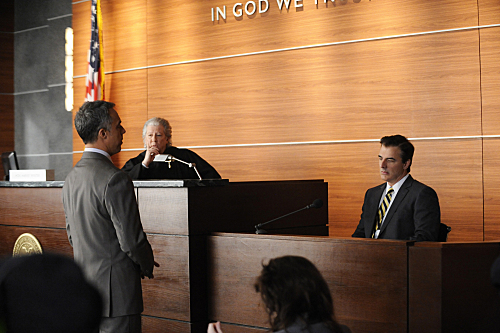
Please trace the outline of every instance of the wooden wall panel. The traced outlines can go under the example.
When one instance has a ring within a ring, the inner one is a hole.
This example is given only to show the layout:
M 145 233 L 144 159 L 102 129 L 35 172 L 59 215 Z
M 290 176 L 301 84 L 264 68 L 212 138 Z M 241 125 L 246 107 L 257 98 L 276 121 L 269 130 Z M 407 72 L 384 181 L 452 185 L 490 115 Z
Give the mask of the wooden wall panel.
M 101 4 L 103 23 L 104 66 L 105 72 L 141 67 L 146 66 L 147 59 L 146 52 L 147 48 L 146 29 L 147 22 L 146 13 L 146 0 L 134 0 L 122 1 L 102 0 Z M 91 1 L 77 3 L 73 5 L 73 27 L 75 36 L 74 43 L 74 76 L 85 75 L 87 72 L 87 53 L 90 46 L 90 11 Z
M 355 229 L 360 218 L 364 195 L 367 189 L 381 183 L 378 170 L 378 154 L 380 147 L 378 141 L 361 143 L 269 146 L 192 149 L 215 167 L 224 179 L 228 179 L 233 182 L 244 181 L 296 180 L 307 179 L 323 179 L 328 183 L 330 236 L 349 237 Z M 411 172 L 413 177 L 435 189 L 440 199 L 442 222 L 452 227 L 452 231 L 449 235 L 449 241 L 483 241 L 483 220 L 482 155 L 483 145 L 481 139 L 457 140 L 413 140 L 416 150 Z M 136 156 L 138 152 L 122 152 L 112 157 L 116 166 L 121 167 L 127 159 Z M 490 182 L 497 173 L 494 161 L 489 168 L 485 163 L 485 181 Z M 492 199 L 494 207 L 489 207 L 485 201 L 485 224 L 487 214 L 494 214 L 499 217 L 497 209 Z M 489 195 L 495 195 L 493 190 L 500 186 L 493 181 Z M 490 149 L 489 161 L 495 158 L 496 150 Z M 76 161 L 80 160 L 81 154 L 75 154 Z M 499 224 L 492 219 L 492 225 Z M 388 135 L 397 133 L 387 132 Z
M 123 151 L 119 153 L 114 155 L 113 155 L 111 159 L 116 167 L 121 168 L 123 167 L 127 160 L 138 155 L 141 151 Z M 80 160 L 82 156 L 82 155 L 81 151 L 77 153 L 73 153 L 73 165 L 75 165 Z M 83 151 L 84 147 L 82 144 L 82 149 Z M 128 140 L 125 137 L 124 141 Z M 81 138 L 80 141 L 81 143 Z
M 132 0 L 124 1 L 102 0 L 101 4 L 103 23 L 104 38 L 103 42 L 104 46 L 104 67 L 106 72 L 147 66 L 147 48 L 146 27 L 148 23 L 146 15 L 146 10 L 147 0 Z M 134 87 L 142 87 L 140 85 Z
M 90 29 L 91 25 L 90 21 L 91 5 L 91 1 L 77 1 L 73 0 L 72 10 L 73 14 L 72 19 L 72 25 L 74 36 L 74 47 L 73 51 L 74 69 L 74 76 L 83 75 L 87 74 L 88 62 L 88 52 L 90 45 Z M 80 104 L 78 95 L 75 89 L 74 94 L 75 109 Z M 82 101 L 84 97 L 82 94 Z
M 82 153 L 73 153 L 73 165 L 74 165 L 81 159 L 82 155 Z
M 0 154 L 4 152 L 14 150 L 14 61 L 14 0 L 8 0 L 0 2 L 0 93 Z M 0 180 L 3 180 L 5 175 L 2 166 L 0 169 Z
M 11 151 L 15 150 L 14 137 L 14 95 L 4 95 L 0 94 L 0 153 Z M 3 180 L 5 176 L 3 166 L 0 170 L 0 180 Z
M 142 128 L 144 123 L 147 119 L 147 72 L 144 70 L 111 74 L 106 75 L 106 100 L 115 103 L 115 107 L 122 121 L 122 124 L 126 131 L 124 135 L 124 142 L 121 149 L 134 148 L 139 148 L 144 146 L 142 139 Z M 75 106 L 73 112 L 73 117 L 84 102 L 85 90 L 85 78 L 76 79 L 74 85 L 75 97 Z M 83 151 L 84 145 L 73 124 L 73 151 Z
M 380 146 L 378 142 L 364 143 L 278 146 L 262 147 L 195 149 L 195 151 L 210 162 L 224 178 L 234 181 L 323 179 L 328 183 L 330 236 L 349 237 L 355 229 L 360 218 L 364 195 L 367 189 L 382 183 L 379 176 L 378 155 Z M 470 140 L 446 140 L 413 141 L 416 149 L 411 172 L 414 178 L 434 188 L 439 196 L 442 213 L 442 221 L 453 228 L 449 236 L 449 241 L 483 241 L 483 204 L 481 179 L 482 175 L 482 144 L 480 138 Z
M 148 115 L 163 116 L 173 123 L 173 144 L 181 146 L 336 140 L 355 140 L 381 137 L 393 128 L 409 137 L 472 135 L 481 135 L 480 117 L 481 113 L 478 42 L 477 31 L 460 32 L 407 38 L 294 51 L 159 68 L 148 69 Z M 457 38 L 464 43 L 456 43 Z
M 485 139 L 483 144 L 484 156 L 484 228 L 485 240 L 496 240 L 500 239 L 500 158 L 500 141 L 499 137 L 494 139 Z
M 4 32 L 0 31 L 0 44 L 2 47 L 0 50 L 0 63 L 2 66 L 0 70 L 0 94 L 14 93 L 14 35 L 13 30 L 9 32 Z
M 106 75 L 108 100 L 115 102 L 127 131 L 122 152 L 112 158 L 118 168 L 142 149 L 141 131 L 144 121 L 154 116 L 166 117 L 173 124 L 174 146 L 206 146 L 308 141 L 376 140 L 384 135 L 398 133 L 414 138 L 498 135 L 499 84 L 498 27 L 435 33 L 387 39 L 382 37 L 469 27 L 500 23 L 500 5 L 497 0 L 461 1 L 343 1 L 314 4 L 314 0 L 302 0 L 303 8 L 279 11 L 273 0 L 267 13 L 235 20 L 231 13 L 233 3 L 188 1 L 130 0 L 125 1 L 105 0 L 103 4 L 105 27 L 105 58 L 109 59 L 108 71 L 269 50 L 381 37 L 377 40 L 183 64 Z M 348 235 L 359 219 L 361 199 L 368 185 L 378 183 L 369 160 L 349 155 L 353 145 L 347 142 L 331 145 L 210 148 L 196 150 L 230 180 L 255 180 L 323 178 L 330 183 L 330 216 L 336 226 L 335 235 Z M 413 173 L 415 177 L 434 187 L 440 196 L 444 221 L 453 227 L 450 240 L 474 240 L 495 237 L 496 233 L 481 235 L 477 228 L 482 224 L 482 156 L 480 140 L 444 140 L 417 144 L 416 163 L 422 161 L 420 144 L 435 158 L 432 163 L 415 167 Z M 75 75 L 86 74 L 90 4 L 90 1 L 73 4 L 73 24 L 75 31 Z M 358 170 L 359 184 L 350 192 L 340 188 L 345 182 L 344 178 L 332 176 L 338 168 Z M 500 209 L 485 202 L 485 230 L 495 230 L 493 218 Z M 227 21 L 212 22 L 210 8 L 227 5 Z M 83 102 L 85 78 L 77 78 L 75 82 L 75 109 Z M 491 198 L 486 189 L 495 188 L 494 172 L 485 167 L 484 198 Z M 74 151 L 84 150 L 80 139 L 74 131 Z M 298 166 L 297 152 L 307 155 L 307 165 Z M 369 143 L 364 143 L 353 150 L 370 153 Z M 485 151 L 485 161 L 493 158 L 493 154 Z M 259 169 L 241 164 L 249 160 Z M 474 160 L 461 160 L 463 152 Z M 342 211 L 333 213 L 333 207 L 341 207 Z M 81 154 L 74 154 L 74 162 L 78 161 Z M 474 219 L 472 224 L 464 223 L 465 219 Z
M 74 103 L 72 115 L 73 142 L 73 151 L 84 151 L 84 145 L 75 128 L 74 123 L 74 118 L 76 113 L 85 101 L 85 90 L 86 92 L 85 86 L 86 78 L 79 78 L 74 80 L 73 84 L 74 92 Z M 73 159 L 75 164 L 75 153 Z
M 482 98 L 483 118 L 482 122 L 483 126 L 483 134 L 488 135 L 500 135 L 500 94 L 498 93 L 500 84 L 500 64 L 499 57 L 500 41 L 498 37 L 500 33 L 500 27 L 492 28 L 480 30 L 481 42 L 481 76 Z
M 118 168 L 122 168 L 127 161 L 131 158 L 135 157 L 141 153 L 144 149 L 143 150 L 123 151 L 117 154 L 112 156 L 112 159 L 114 163 Z M 124 141 L 125 142 L 130 138 L 126 137 L 125 136 Z M 140 146 L 143 147 L 143 144 Z M 142 138 L 142 133 L 141 136 Z
M 314 0 L 305 0 L 298 2 L 304 5 L 297 10 L 291 5 L 290 9 L 280 11 L 276 1 L 269 0 L 269 10 L 263 14 L 255 14 L 250 18 L 245 13 L 241 20 L 236 20 L 232 13 L 232 6 L 237 2 L 228 2 L 224 0 L 210 1 L 184 1 L 180 0 L 168 1 L 155 0 L 148 2 L 148 65 L 153 65 L 252 52 L 342 41 L 456 28 L 477 25 L 477 4 L 472 1 L 444 0 L 431 2 L 411 1 L 340 1 L 326 4 L 322 1 L 316 6 Z M 211 8 L 226 6 L 227 16 L 226 21 L 212 22 Z
M 500 24 L 500 8 L 498 0 L 478 0 L 477 4 L 479 9 L 479 25 L 483 25 Z
M 145 112 L 148 108 L 147 74 L 146 70 L 118 73 L 106 75 L 106 100 L 116 104 L 115 108 L 120 116 L 123 126 L 126 130 L 122 147 L 122 149 L 135 148 L 139 148 L 144 146 L 142 139 L 142 128 L 144 123 L 148 118 Z
M 0 32 L 8 32 L 13 33 L 14 31 L 14 0 L 5 0 L 0 2 L 0 18 L 1 16 L 0 25 Z

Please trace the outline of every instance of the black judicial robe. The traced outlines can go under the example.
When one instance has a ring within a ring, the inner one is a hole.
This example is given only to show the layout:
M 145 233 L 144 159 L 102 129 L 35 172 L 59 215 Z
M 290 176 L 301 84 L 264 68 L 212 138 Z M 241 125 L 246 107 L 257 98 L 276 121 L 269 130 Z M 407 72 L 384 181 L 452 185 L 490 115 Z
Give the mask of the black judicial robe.
M 194 169 L 183 163 L 176 161 L 171 162 L 169 167 L 169 163 L 165 162 L 154 162 L 150 163 L 149 168 L 145 168 L 142 164 L 146 151 L 143 151 L 142 153 L 126 162 L 122 169 L 124 171 L 128 173 L 132 179 L 136 180 L 155 179 L 199 179 Z M 221 179 L 221 177 L 217 171 L 206 161 L 194 152 L 188 149 L 182 149 L 172 146 L 167 148 L 162 154 L 169 154 L 178 159 L 190 163 L 195 163 L 197 169 L 203 179 Z

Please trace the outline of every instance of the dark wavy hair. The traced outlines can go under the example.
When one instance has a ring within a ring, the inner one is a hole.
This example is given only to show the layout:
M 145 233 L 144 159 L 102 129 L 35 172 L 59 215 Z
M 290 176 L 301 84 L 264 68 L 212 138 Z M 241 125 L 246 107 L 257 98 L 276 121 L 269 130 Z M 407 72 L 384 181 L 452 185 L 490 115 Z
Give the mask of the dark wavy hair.
M 255 284 L 256 291 L 260 293 L 267 310 L 272 331 L 284 330 L 298 321 L 308 326 L 317 323 L 323 323 L 334 332 L 341 332 L 341 328 L 334 318 L 333 302 L 328 285 L 316 267 L 307 258 L 296 256 L 284 256 L 275 259 L 271 259 L 267 265 L 263 264 L 263 269 Z
M 85 102 L 76 114 L 74 120 L 75 128 L 85 144 L 90 143 L 94 143 L 98 137 L 99 130 L 103 128 L 110 132 L 111 130 L 112 120 L 109 112 L 115 105 L 114 103 L 103 101 L 95 101 L 91 102 Z
M 410 160 L 410 164 L 407 169 L 408 172 L 410 172 L 410 168 L 411 166 L 415 148 L 411 142 L 405 137 L 401 135 L 394 135 L 390 136 L 386 136 L 380 139 L 380 143 L 385 147 L 399 147 L 401 152 L 400 156 L 404 164 L 406 161 Z

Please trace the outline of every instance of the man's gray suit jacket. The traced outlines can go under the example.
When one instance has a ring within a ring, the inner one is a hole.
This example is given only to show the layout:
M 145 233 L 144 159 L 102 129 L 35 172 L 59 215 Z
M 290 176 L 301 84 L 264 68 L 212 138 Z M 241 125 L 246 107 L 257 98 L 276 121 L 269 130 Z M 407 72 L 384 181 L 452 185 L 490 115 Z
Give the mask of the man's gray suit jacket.
M 75 261 L 80 264 L 88 279 L 93 282 L 101 293 L 104 302 L 103 317 L 114 317 L 141 313 L 143 309 L 141 282 L 141 272 L 152 272 L 154 263 L 153 252 L 142 227 L 133 185 L 132 181 L 128 175 L 119 169 L 104 155 L 93 152 L 84 152 L 81 159 L 69 173 L 64 184 L 62 194 L 66 220 L 66 227 L 69 241 L 73 248 Z
M 437 241 L 440 222 L 440 208 L 438 198 L 436 193 L 432 188 L 413 179 L 410 175 L 402 185 L 395 198 L 380 229 L 379 239 L 391 239 L 425 241 Z M 371 238 L 374 229 L 375 221 L 381 198 L 386 188 L 386 183 L 370 189 L 366 192 L 360 221 L 352 237 L 367 238 Z

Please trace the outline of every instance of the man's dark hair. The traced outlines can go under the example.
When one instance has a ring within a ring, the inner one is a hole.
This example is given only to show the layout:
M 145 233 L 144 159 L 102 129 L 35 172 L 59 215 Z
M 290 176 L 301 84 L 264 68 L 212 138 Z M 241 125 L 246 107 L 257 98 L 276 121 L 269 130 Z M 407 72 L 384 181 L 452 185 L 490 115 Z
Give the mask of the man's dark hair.
M 12 257 L 0 263 L 0 332 L 59 332 L 86 333 L 98 331 L 102 313 L 103 303 L 100 293 L 84 276 L 83 272 L 72 258 L 56 254 L 34 254 L 24 256 Z
M 401 135 L 395 135 L 391 136 L 386 136 L 381 139 L 380 142 L 384 147 L 399 147 L 401 152 L 400 156 L 404 164 L 406 161 L 410 160 L 410 164 L 407 169 L 408 172 L 410 172 L 410 168 L 412 163 L 414 151 L 415 149 L 412 143 L 405 137 Z
M 263 264 L 263 269 L 255 284 L 256 291 L 260 292 L 268 313 L 272 332 L 285 329 L 299 321 L 308 326 L 317 323 L 323 323 L 335 332 L 341 332 L 340 326 L 334 319 L 332 298 L 327 284 L 319 271 L 308 259 L 297 256 L 285 256 L 269 260 L 267 265 Z
M 115 105 L 114 103 L 103 101 L 96 101 L 92 102 L 85 102 L 76 114 L 74 122 L 76 129 L 84 144 L 93 143 L 97 140 L 98 136 L 99 130 L 103 128 L 110 132 L 111 130 L 112 120 L 109 112 Z

